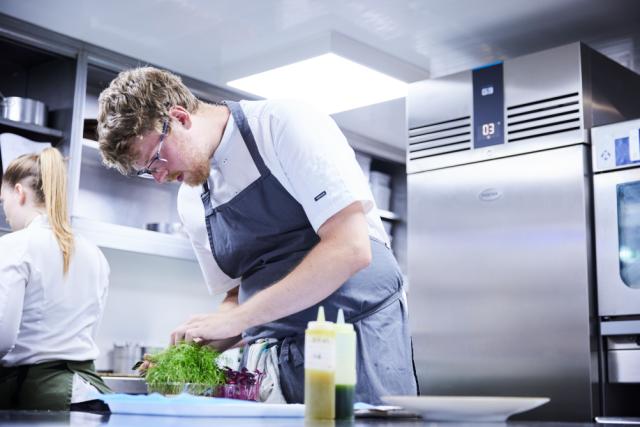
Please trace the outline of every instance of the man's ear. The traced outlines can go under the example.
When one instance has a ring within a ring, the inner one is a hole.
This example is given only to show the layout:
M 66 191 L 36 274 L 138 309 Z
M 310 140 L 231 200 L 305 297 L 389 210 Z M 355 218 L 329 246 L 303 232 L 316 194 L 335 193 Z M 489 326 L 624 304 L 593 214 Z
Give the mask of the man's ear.
M 17 183 L 14 187 L 14 191 L 18 194 L 18 199 L 19 205 L 23 206 L 26 202 L 27 198 L 26 190 L 22 184 L 21 183 Z
M 169 111 L 169 115 L 171 118 L 176 120 L 182 124 L 182 126 L 188 129 L 190 128 L 192 123 L 191 120 L 191 115 L 184 107 L 180 106 L 173 106 Z

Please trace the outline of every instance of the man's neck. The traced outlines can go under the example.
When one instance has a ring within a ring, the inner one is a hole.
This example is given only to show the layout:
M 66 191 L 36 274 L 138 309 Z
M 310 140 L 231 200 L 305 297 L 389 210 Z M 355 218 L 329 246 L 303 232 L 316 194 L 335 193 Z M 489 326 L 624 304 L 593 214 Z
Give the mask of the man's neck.
M 221 141 L 229 119 L 230 111 L 226 105 L 219 105 L 205 104 L 202 106 L 203 110 L 203 115 L 206 125 L 208 138 L 206 139 L 207 147 L 207 151 L 210 160 L 212 158 Z

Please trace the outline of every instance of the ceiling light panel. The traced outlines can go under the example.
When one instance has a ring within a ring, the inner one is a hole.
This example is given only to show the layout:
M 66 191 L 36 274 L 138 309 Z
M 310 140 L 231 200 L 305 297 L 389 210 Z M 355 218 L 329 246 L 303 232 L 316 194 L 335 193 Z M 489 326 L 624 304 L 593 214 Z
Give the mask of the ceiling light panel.
M 395 99 L 405 97 L 407 92 L 407 83 L 399 80 L 333 53 L 327 53 L 309 59 L 255 74 L 228 82 L 227 85 L 245 92 L 269 99 L 280 98 L 289 98 L 302 99 L 329 114 L 340 112 Z

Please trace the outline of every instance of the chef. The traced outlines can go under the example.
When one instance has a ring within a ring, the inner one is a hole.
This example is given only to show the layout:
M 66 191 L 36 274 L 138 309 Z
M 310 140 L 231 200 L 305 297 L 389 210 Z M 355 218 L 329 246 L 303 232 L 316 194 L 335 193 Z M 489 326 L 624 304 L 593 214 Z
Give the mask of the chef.
M 66 169 L 62 156 L 56 148 L 47 148 L 39 154 L 24 155 L 11 162 L 3 175 L 0 196 L 5 214 L 13 232 L 0 238 L 0 409 L 69 410 L 72 404 L 92 399 L 96 392 L 111 392 L 95 371 L 93 361 L 98 357 L 99 351 L 94 338 L 107 296 L 109 267 L 101 251 L 94 245 L 72 233 L 67 214 Z
M 287 402 L 302 402 L 304 385 L 304 331 L 308 321 L 315 319 L 319 304 L 324 306 L 328 317 L 335 319 L 339 308 L 343 308 L 348 322 L 354 323 L 358 339 L 356 400 L 378 403 L 383 395 L 417 393 L 402 276 L 393 254 L 366 180 L 346 139 L 332 119 L 299 102 L 275 100 L 207 103 L 197 100 L 176 75 L 155 68 L 145 67 L 123 71 L 99 97 L 98 129 L 100 149 L 105 163 L 125 174 L 152 175 L 158 183 L 181 181 L 177 206 L 211 293 L 227 292 L 219 311 L 195 316 L 172 331 L 172 342 L 201 340 L 223 349 L 242 335 L 245 344 L 269 340 L 277 346 L 280 387 Z

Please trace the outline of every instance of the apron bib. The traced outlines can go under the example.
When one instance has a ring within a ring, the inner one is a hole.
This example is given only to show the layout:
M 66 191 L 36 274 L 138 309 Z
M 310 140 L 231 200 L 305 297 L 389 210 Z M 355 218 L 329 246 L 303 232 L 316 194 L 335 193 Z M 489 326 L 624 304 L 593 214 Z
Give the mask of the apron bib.
M 393 254 L 383 243 L 371 239 L 372 261 L 368 267 L 358 272 L 326 299 L 302 311 L 272 322 L 247 329 L 243 334 L 246 343 L 251 343 L 259 339 L 277 339 L 279 343 L 280 378 L 282 391 L 288 402 L 303 402 L 304 331 L 309 321 L 315 320 L 319 306 L 323 304 L 327 319 L 335 319 L 339 308 L 343 309 L 347 321 L 354 323 L 358 337 L 358 352 L 361 356 L 368 350 L 362 346 L 381 347 L 368 335 L 381 336 L 381 332 L 394 331 L 389 334 L 387 344 L 393 351 L 384 355 L 368 355 L 369 359 L 358 356 L 358 384 L 355 398 L 376 404 L 382 394 L 416 394 L 416 384 L 411 355 L 411 346 L 405 307 L 402 298 L 402 275 Z M 204 183 L 201 198 L 204 208 L 208 237 L 214 259 L 223 272 L 233 278 L 241 278 L 238 300 L 241 304 L 255 294 L 281 279 L 296 267 L 320 239 L 311 225 L 301 205 L 287 191 L 267 167 L 258 150 L 255 140 L 239 103 L 227 101 L 227 105 L 261 176 L 226 203 L 213 208 L 208 183 Z M 390 366 L 399 379 L 387 380 Z M 395 382 L 402 382 L 402 387 L 396 387 Z

